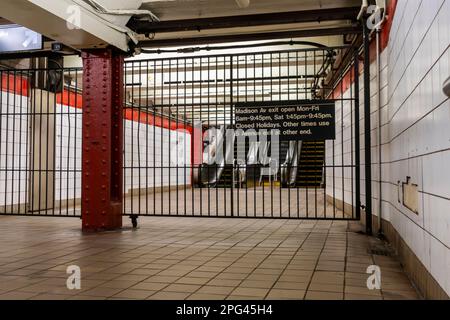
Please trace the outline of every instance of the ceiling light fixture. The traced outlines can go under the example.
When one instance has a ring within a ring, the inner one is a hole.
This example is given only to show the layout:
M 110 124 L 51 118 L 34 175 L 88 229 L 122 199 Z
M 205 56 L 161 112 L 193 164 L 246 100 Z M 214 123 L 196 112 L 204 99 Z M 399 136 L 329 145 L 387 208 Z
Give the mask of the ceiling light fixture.
M 245 8 L 249 7 L 250 3 L 250 0 L 236 0 L 236 2 L 240 9 L 241 8 Z

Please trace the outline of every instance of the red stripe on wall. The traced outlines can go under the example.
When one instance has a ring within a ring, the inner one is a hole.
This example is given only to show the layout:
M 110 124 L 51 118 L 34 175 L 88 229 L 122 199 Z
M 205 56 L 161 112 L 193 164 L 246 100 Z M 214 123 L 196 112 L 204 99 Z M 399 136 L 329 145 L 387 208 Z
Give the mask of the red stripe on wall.
M 1 91 L 16 94 L 16 95 L 29 96 L 28 85 L 28 79 L 22 76 L 7 73 L 3 73 L 1 79 Z
M 78 93 L 70 91 L 71 90 L 65 90 L 61 93 L 56 94 L 56 100 L 58 104 L 60 104 L 80 109 L 82 108 L 83 100 L 82 95 Z
M 164 128 L 171 130 L 175 130 L 184 129 L 192 134 L 193 130 L 192 126 L 184 124 L 183 122 L 179 122 L 172 120 L 159 116 L 154 115 L 129 108 L 124 108 L 124 115 L 125 119 L 137 122 Z

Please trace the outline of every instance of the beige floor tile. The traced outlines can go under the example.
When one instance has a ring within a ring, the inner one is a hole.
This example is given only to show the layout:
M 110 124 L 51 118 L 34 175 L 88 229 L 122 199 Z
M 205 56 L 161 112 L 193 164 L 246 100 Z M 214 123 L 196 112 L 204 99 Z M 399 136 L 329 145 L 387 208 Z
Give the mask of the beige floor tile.
M 207 283 L 207 285 L 214 286 L 220 286 L 218 287 L 224 286 L 235 287 L 239 285 L 242 281 L 240 280 L 235 280 L 217 279 L 213 279 Z
M 200 293 L 201 292 L 199 292 L 191 295 L 186 299 L 189 300 L 226 300 L 224 299 L 228 296 L 224 294 Z
M 69 297 L 68 300 L 105 300 L 108 298 L 104 297 L 93 296 L 81 295 L 76 295 Z
M 10 292 L 6 293 L 0 295 L 0 300 L 26 300 L 31 298 L 37 295 L 36 293 L 30 292 L 12 291 L 14 292 Z
M 156 293 L 147 298 L 149 300 L 183 300 L 187 298 L 191 293 L 174 292 L 160 291 Z
M 82 292 L 82 295 L 93 296 L 103 297 L 107 298 L 113 296 L 119 292 L 123 290 L 124 289 L 112 288 L 107 288 L 95 287 L 97 288 L 90 289 Z
M 175 281 L 175 283 L 186 284 L 198 285 L 202 285 L 210 281 L 210 279 L 208 278 L 199 278 L 187 277 L 183 277 Z
M 209 286 L 204 286 L 202 287 L 195 293 L 208 294 L 227 295 L 231 293 L 234 289 L 234 287 L 227 287 Z
M 231 295 L 227 297 L 226 300 L 242 301 L 247 300 L 261 300 L 263 299 L 259 296 L 243 296 L 235 295 Z
M 346 300 L 382 300 L 382 299 L 381 295 L 377 296 L 378 295 L 369 295 L 355 294 L 345 293 L 344 298 Z
M 232 291 L 231 295 L 234 296 L 249 296 L 263 298 L 269 291 L 269 289 L 263 288 L 250 288 L 238 287 Z
M 146 279 L 144 279 L 148 282 L 156 282 L 167 283 L 171 283 L 176 281 L 181 277 L 175 276 L 164 276 L 154 275 L 156 276 L 152 276 Z
M 379 290 L 370 290 L 366 287 L 367 288 L 359 287 L 345 286 L 345 292 L 346 294 L 365 295 L 377 296 L 381 296 L 381 291 Z
M 349 224 L 353 230 L 356 224 L 330 221 L 218 219 L 147 217 L 140 219 L 140 227 L 135 233 L 123 232 L 85 235 L 79 232 L 79 221 L 75 219 L 53 218 L 31 219 L 20 219 L 16 217 L 0 217 L 0 242 L 5 245 L 0 250 L 0 298 L 19 295 L 25 299 L 33 297 L 37 299 L 56 295 L 73 299 L 145 299 L 184 299 L 190 297 L 257 299 L 269 298 L 278 299 L 303 299 L 308 288 L 307 298 L 330 298 L 341 296 L 344 284 L 344 273 L 342 267 L 346 261 L 345 283 L 346 287 L 345 298 L 413 299 L 418 297 L 395 257 L 372 256 L 366 252 L 371 240 L 366 236 L 347 231 Z M 368 293 L 366 287 L 367 275 L 363 267 L 376 263 L 382 267 L 382 292 L 378 294 Z M 82 269 L 82 291 L 68 291 L 65 285 L 67 277 L 65 266 L 77 263 Z M 17 237 L 17 230 L 26 230 L 27 238 Z M 125 225 L 130 223 L 125 219 Z
M 130 288 L 130 289 L 135 290 L 157 291 L 161 290 L 170 285 L 170 283 L 152 282 L 141 282 L 131 287 Z
M 39 294 L 29 299 L 32 300 L 65 300 L 70 298 L 71 297 L 73 296 L 69 295 L 65 295 L 49 294 L 45 293 L 43 294 Z
M 183 292 L 192 293 L 196 291 L 201 287 L 200 285 L 184 284 L 172 284 L 165 288 L 164 287 L 164 291 L 175 292 Z
M 138 283 L 138 281 L 117 280 L 116 280 L 110 280 L 112 281 L 107 281 L 97 286 L 101 287 L 110 288 L 126 289 Z
M 308 300 L 342 300 L 343 298 L 343 293 L 331 292 L 311 291 L 307 291 L 305 299 Z
M 264 280 L 243 280 L 239 285 L 239 287 L 250 288 L 270 288 L 274 285 L 275 281 L 275 280 L 270 281 Z
M 309 290 L 313 291 L 326 292 L 343 293 L 344 291 L 344 286 L 339 284 L 329 284 L 315 283 L 311 283 L 308 289 Z
M 155 291 L 137 290 L 132 289 L 129 289 L 122 291 L 111 297 L 114 298 L 118 298 L 137 299 L 142 300 L 147 298 L 155 293 Z
M 308 286 L 308 283 L 306 282 L 293 282 L 279 281 L 274 284 L 273 288 L 279 289 L 298 290 L 306 290 Z
M 296 290 L 276 289 L 272 289 L 269 293 L 266 298 L 268 300 L 301 300 L 304 298 L 305 294 L 305 290 Z

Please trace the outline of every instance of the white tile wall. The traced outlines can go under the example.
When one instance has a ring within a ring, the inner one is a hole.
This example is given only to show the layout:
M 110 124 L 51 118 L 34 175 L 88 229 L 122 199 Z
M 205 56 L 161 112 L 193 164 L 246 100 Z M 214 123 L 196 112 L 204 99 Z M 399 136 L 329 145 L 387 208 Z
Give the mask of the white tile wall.
M 191 185 L 191 135 L 183 131 L 176 131 L 132 121 L 125 120 L 125 153 L 124 158 L 125 192 L 128 193 L 130 189 L 160 187 L 165 186 Z
M 382 175 L 383 187 L 383 218 L 389 220 L 409 246 L 446 292 L 450 295 L 450 133 L 450 100 L 442 93 L 442 84 L 450 74 L 450 0 L 399 0 L 391 31 L 389 45 L 382 55 L 382 117 L 383 171 Z M 372 84 L 372 162 L 373 214 L 378 215 L 378 191 L 377 111 L 375 84 L 375 63 L 371 65 Z M 419 215 L 415 214 L 398 202 L 397 181 L 405 181 L 407 176 L 411 177 L 413 183 L 418 184 L 420 192 L 419 203 Z M 362 192 L 361 199 L 364 204 L 364 170 L 362 170 Z M 361 103 L 361 129 L 363 130 L 363 103 Z M 363 97 L 363 81 L 360 77 L 361 101 Z M 334 147 L 342 143 L 339 133 Z M 350 189 L 350 182 L 345 181 L 345 190 Z M 327 152 L 330 152 L 331 142 L 327 142 Z M 341 188 L 341 182 L 336 180 L 336 188 Z M 364 153 L 361 149 L 361 159 L 364 164 Z M 340 106 L 337 106 L 337 114 L 340 114 Z M 332 185 L 327 185 L 330 194 Z M 327 158 L 327 164 L 333 159 Z
M 82 118 L 81 109 L 76 108 L 63 105 L 56 105 L 56 122 L 55 165 L 55 200 L 77 199 L 81 198 L 81 178 L 82 156 Z
M 125 146 L 124 161 L 125 167 L 130 168 L 125 170 L 125 193 L 131 189 L 183 185 L 191 185 L 191 137 L 189 133 L 182 131 L 175 131 L 131 121 L 125 119 Z M 5 205 L 23 203 L 27 202 L 27 172 L 29 157 L 29 153 L 27 149 L 28 129 L 28 118 L 26 114 L 29 100 L 23 96 L 2 92 L 1 96 L 0 125 L 0 205 Z M 80 109 L 58 104 L 55 110 L 56 114 L 55 151 L 55 200 L 79 199 L 81 195 L 82 137 L 82 117 Z
M 28 101 L 27 97 L 1 91 L 0 128 L 0 205 L 21 204 L 25 203 L 27 192 L 26 186 L 27 176 L 27 156 L 28 152 L 27 147 L 27 130 L 28 122 L 26 114 Z

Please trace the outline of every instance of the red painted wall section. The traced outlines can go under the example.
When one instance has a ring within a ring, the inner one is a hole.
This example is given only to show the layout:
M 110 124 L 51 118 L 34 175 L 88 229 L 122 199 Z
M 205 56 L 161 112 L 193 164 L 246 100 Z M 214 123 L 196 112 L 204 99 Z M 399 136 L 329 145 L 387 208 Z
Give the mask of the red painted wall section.
M 25 77 L 12 74 L 8 73 L 2 73 L 1 80 L 1 91 L 6 92 L 12 93 L 18 95 L 25 96 L 29 96 L 28 85 L 28 79 Z
M 56 95 L 56 99 L 57 103 L 63 105 L 81 109 L 83 104 L 83 98 L 81 94 L 68 90 L 64 90 L 63 92 Z
M 183 129 L 187 130 L 188 132 L 192 134 L 193 130 L 192 126 L 186 124 L 182 122 L 174 120 L 170 120 L 167 118 L 139 111 L 140 110 L 135 110 L 131 108 L 126 108 L 124 112 L 125 119 L 145 124 L 152 125 L 172 130 L 176 130 Z

